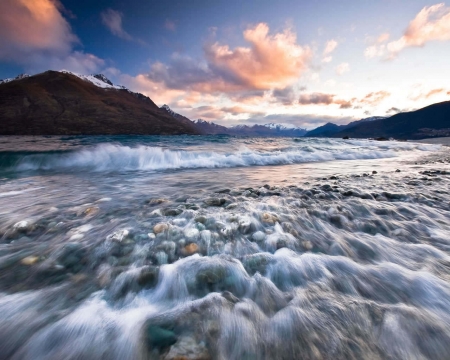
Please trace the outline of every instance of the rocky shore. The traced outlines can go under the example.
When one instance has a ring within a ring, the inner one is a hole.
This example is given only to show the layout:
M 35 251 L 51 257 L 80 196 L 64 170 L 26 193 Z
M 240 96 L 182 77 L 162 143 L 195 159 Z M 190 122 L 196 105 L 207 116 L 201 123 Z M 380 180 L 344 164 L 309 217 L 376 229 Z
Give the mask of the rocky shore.
M 144 197 L 131 208 L 110 207 L 110 197 L 62 209 L 54 207 L 48 215 L 33 221 L 25 219 L 13 224 L 1 224 L 0 271 L 0 337 L 12 339 L 0 346 L 0 359 L 28 359 L 34 353 L 52 358 L 58 354 L 66 358 L 119 358 L 117 347 L 98 346 L 101 337 L 108 336 L 106 343 L 129 344 L 128 355 L 134 358 L 189 359 L 293 359 L 363 359 L 408 358 L 414 354 L 423 358 L 446 359 L 450 357 L 450 261 L 449 252 L 450 170 L 448 153 L 442 152 L 395 170 L 327 176 L 294 185 L 266 184 L 243 188 L 225 188 L 203 196 L 191 194 L 175 198 Z M 134 216 L 135 227 L 123 226 L 116 219 Z M 86 341 L 86 346 L 69 345 L 74 333 Z M 75 313 L 93 315 L 90 321 L 74 320 Z M 97 324 L 109 318 L 109 329 Z M 395 346 L 400 339 L 407 339 L 403 347 Z M 95 227 L 97 236 L 89 235 Z

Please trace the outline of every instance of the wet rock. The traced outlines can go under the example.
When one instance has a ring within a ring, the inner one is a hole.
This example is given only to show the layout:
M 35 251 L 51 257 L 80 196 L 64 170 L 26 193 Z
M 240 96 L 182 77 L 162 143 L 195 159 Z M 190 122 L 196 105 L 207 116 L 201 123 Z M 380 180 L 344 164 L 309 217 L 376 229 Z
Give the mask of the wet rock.
M 99 211 L 100 209 L 97 207 L 89 207 L 83 211 L 83 214 L 86 216 L 92 216 L 96 215 Z
M 374 170 L 375 171 L 372 171 L 373 176 L 374 175 L 378 173 L 378 172 Z
M 159 265 L 163 265 L 168 263 L 168 255 L 164 252 L 161 251 L 156 253 L 155 257 L 158 264 Z
M 189 196 L 188 195 L 184 195 L 179 197 L 174 201 L 177 202 L 186 202 L 189 198 Z
M 255 242 L 261 242 L 265 240 L 266 236 L 266 234 L 265 233 L 261 231 L 256 231 L 258 232 L 253 233 L 252 238 Z
M 137 279 L 137 283 L 142 287 L 147 288 L 153 287 L 157 284 L 159 273 L 159 267 L 153 266 L 143 266 L 139 274 Z
M 168 230 L 169 229 L 169 225 L 165 223 L 158 223 L 153 227 L 153 231 L 155 234 L 159 234 L 164 232 Z
M 184 247 L 183 251 L 185 255 L 189 256 L 194 254 L 198 252 L 199 250 L 198 244 L 192 243 Z
M 225 188 L 217 191 L 215 192 L 221 194 L 226 193 L 230 193 L 231 189 Z
M 307 241 L 303 241 L 301 244 L 303 248 L 307 251 L 308 251 L 312 250 L 313 246 L 313 244 L 309 240 Z
M 121 242 L 128 237 L 129 233 L 130 232 L 126 229 L 121 229 L 123 230 L 119 230 L 108 236 L 107 239 L 113 241 Z
M 82 263 L 81 261 L 85 254 L 85 250 L 84 250 L 82 245 L 78 243 L 67 243 L 60 249 L 56 256 L 56 262 L 68 269 L 74 272 L 80 271 L 82 267 Z
M 273 215 L 269 213 L 266 212 L 261 214 L 261 221 L 264 223 L 273 225 L 274 224 L 279 221 L 277 217 L 278 216 Z
M 157 349 L 160 351 L 170 347 L 177 342 L 177 338 L 174 332 L 170 330 L 157 326 L 153 325 L 148 325 L 146 331 L 147 343 L 150 349 Z
M 214 206 L 219 207 L 225 204 L 226 200 L 222 198 L 218 198 L 212 197 L 210 198 L 208 198 L 203 201 L 205 205 L 210 206 Z
M 33 226 L 32 226 L 31 222 L 23 220 L 23 221 L 18 222 L 13 225 L 13 230 L 19 233 L 23 233 L 31 231 Z
M 398 173 L 402 171 L 400 169 L 396 169 L 395 172 Z
M 35 264 L 39 261 L 39 257 L 37 256 L 27 256 L 20 261 L 22 265 L 25 265 L 30 266 Z
M 197 228 L 189 228 L 184 231 L 184 236 L 185 236 L 187 240 L 192 241 L 196 241 L 199 237 L 200 232 L 199 231 Z
M 161 211 L 164 216 L 177 216 L 181 214 L 182 214 L 183 210 L 178 208 L 168 208 L 161 210 Z
M 153 198 L 155 199 L 150 199 L 146 202 L 150 205 L 153 206 L 161 204 L 167 202 L 168 200 L 161 198 Z
M 195 216 L 194 221 L 199 223 L 206 224 L 207 220 L 208 219 L 204 216 L 201 215 L 196 217 Z
M 179 339 L 175 344 L 171 346 L 170 351 L 161 359 L 166 360 L 211 360 L 212 358 L 208 351 L 203 342 L 199 342 L 190 336 L 184 336 Z
M 238 298 L 230 292 L 229 291 L 225 291 L 221 293 L 222 297 L 223 297 L 230 302 L 234 304 L 238 303 L 240 301 L 239 298 Z

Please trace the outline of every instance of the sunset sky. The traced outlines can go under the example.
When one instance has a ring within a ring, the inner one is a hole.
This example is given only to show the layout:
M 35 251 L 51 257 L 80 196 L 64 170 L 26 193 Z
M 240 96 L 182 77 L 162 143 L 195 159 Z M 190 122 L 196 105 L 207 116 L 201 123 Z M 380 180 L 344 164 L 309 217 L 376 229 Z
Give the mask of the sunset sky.
M 245 123 L 251 124 L 273 122 L 310 128 L 329 122 L 344 123 L 370 116 L 386 116 L 450 99 L 450 4 L 418 0 L 281 0 L 226 0 L 155 1 L 149 0 L 80 1 L 76 0 L 0 0 L 0 78 L 14 77 L 20 73 L 35 74 L 49 69 L 58 70 L 65 69 L 84 74 L 103 73 L 114 82 L 150 96 L 159 106 L 165 103 L 178 112 L 192 119 L 200 118 L 229 126 Z

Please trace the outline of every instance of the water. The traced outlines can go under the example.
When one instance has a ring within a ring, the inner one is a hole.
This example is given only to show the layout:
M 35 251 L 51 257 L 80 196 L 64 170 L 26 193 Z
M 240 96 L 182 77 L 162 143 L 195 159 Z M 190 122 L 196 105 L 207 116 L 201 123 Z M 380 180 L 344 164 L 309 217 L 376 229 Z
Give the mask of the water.
M 449 198 L 450 172 L 448 148 L 418 143 L 320 139 L 272 139 L 182 136 L 178 137 L 2 137 L 0 145 L 0 359 L 446 359 L 450 358 L 450 252 Z

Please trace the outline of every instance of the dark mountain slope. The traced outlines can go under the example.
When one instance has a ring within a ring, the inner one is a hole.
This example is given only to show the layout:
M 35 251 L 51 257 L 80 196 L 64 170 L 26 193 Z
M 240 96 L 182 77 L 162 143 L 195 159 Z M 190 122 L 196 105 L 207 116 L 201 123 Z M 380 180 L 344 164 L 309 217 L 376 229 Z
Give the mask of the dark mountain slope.
M 353 127 L 341 131 L 333 136 L 340 137 L 346 136 L 358 138 L 377 137 L 393 137 L 399 139 L 418 139 L 439 136 L 450 136 L 450 101 L 446 101 L 428 106 L 412 112 L 400 113 L 388 118 L 365 123 L 361 123 Z
M 159 134 L 163 135 L 182 134 L 199 134 L 193 125 L 179 121 L 158 108 L 151 99 L 141 94 L 134 93 L 124 88 L 101 87 L 72 74 L 63 72 L 49 71 L 44 73 L 0 84 L 0 135 L 68 135 Z M 101 79 L 106 84 L 110 84 Z

